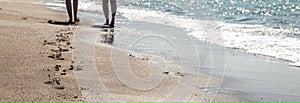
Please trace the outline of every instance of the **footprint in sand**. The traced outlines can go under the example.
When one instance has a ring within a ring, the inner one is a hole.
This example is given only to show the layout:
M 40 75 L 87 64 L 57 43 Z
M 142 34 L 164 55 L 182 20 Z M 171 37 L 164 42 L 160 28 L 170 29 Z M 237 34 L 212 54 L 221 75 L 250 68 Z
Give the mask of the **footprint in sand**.
M 131 54 L 129 54 L 129 56 L 134 58 L 135 56 Z
M 53 84 L 52 81 L 46 81 L 48 82 L 44 82 L 44 84 Z
M 180 77 L 178 76 L 182 77 L 185 75 L 180 72 L 175 72 L 171 71 L 171 72 L 166 71 L 168 72 L 163 72 L 163 74 L 169 75 L 177 77 Z
M 75 69 L 75 71 L 79 71 L 84 70 L 80 67 L 78 67 Z
M 60 65 L 56 65 L 55 67 L 55 71 L 59 71 L 59 68 L 62 66 Z
M 55 78 L 51 80 L 53 81 L 52 82 L 58 85 L 60 85 L 60 78 Z
M 53 42 L 49 42 L 46 40 L 44 40 L 44 45 L 47 45 L 45 44 L 50 45 L 57 46 L 56 42 L 55 41 Z
M 64 60 L 63 56 L 62 58 L 62 53 L 58 52 L 59 53 L 55 53 L 47 57 L 57 60 Z
M 62 90 L 66 88 L 63 86 L 54 86 L 55 89 Z
M 61 75 L 66 75 L 68 73 L 61 73 Z
M 74 66 L 72 65 L 71 64 L 69 70 L 74 70 Z

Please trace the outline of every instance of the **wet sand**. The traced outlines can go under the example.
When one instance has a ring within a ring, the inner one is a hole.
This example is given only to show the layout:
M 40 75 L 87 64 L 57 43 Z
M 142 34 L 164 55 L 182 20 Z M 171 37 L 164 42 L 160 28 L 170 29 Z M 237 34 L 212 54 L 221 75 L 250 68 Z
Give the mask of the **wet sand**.
M 74 26 L 62 26 L 47 24 L 48 19 L 62 21 L 68 20 L 65 12 L 59 12 L 48 9 L 44 6 L 32 4 L 35 0 L 0 0 L 0 42 L 1 40 L 0 47 L 0 76 L 0 101 L 81 101 L 81 94 L 78 88 L 71 68 L 72 62 L 72 50 L 70 47 L 74 44 L 72 43 L 74 32 Z
M 123 101 L 177 101 L 201 101 L 205 102 L 218 101 L 242 101 L 242 99 L 235 97 L 233 91 L 220 90 L 223 92 L 219 94 L 218 90 L 216 91 L 209 91 L 210 86 L 208 82 L 219 82 L 220 78 L 214 77 L 200 73 L 196 72 L 190 72 L 182 70 L 188 68 L 183 67 L 178 64 L 168 64 L 163 66 L 159 64 L 165 61 L 174 61 L 171 59 L 167 59 L 163 57 L 152 55 L 123 50 L 117 50 L 112 47 L 106 46 L 100 46 L 96 48 L 96 60 L 98 72 L 100 75 L 100 79 L 108 92 L 116 99 Z M 127 77 L 130 79 L 123 79 Z M 125 71 L 128 69 L 129 71 Z
M 76 29 L 76 35 L 74 39 L 74 44 L 73 59 L 75 62 L 75 77 L 80 88 L 82 95 L 85 99 L 85 101 L 243 101 L 239 98 L 235 97 L 233 91 L 224 90 L 220 93 L 206 89 L 211 88 L 208 82 L 216 82 L 220 80 L 220 78 L 207 75 L 199 73 L 196 69 L 188 69 L 191 71 L 185 71 L 188 67 L 183 67 L 176 63 L 166 64 L 161 64 L 166 61 L 170 62 L 174 61 L 172 58 L 130 51 L 127 49 L 122 49 L 115 46 L 114 41 L 120 41 L 114 37 L 121 35 L 126 35 L 120 32 L 120 28 L 115 28 L 113 33 L 94 26 L 93 22 L 83 19 L 83 24 Z

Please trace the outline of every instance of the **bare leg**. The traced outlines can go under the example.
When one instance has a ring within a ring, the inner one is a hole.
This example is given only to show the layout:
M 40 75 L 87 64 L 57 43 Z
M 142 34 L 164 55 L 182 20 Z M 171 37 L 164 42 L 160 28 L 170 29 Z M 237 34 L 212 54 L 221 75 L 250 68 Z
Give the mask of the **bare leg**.
M 109 13 L 108 0 L 102 0 L 103 10 L 105 17 L 106 21 L 104 25 L 108 25 L 109 23 Z
M 72 21 L 72 9 L 71 0 L 66 0 L 66 6 L 69 18 L 69 21 L 67 22 L 71 23 Z
M 112 27 L 114 27 L 115 22 L 115 18 L 117 9 L 117 1 L 115 0 L 110 0 L 111 5 L 112 19 L 110 25 Z
M 73 0 L 73 4 L 74 16 L 74 22 L 79 22 L 80 21 L 78 17 L 77 18 L 78 5 L 78 0 Z

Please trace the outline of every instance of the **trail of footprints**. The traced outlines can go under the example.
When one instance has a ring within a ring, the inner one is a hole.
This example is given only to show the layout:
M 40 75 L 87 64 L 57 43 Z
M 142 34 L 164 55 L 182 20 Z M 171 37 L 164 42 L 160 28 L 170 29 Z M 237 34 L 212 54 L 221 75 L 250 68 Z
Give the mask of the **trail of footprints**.
M 174 70 L 169 70 L 164 72 L 163 73 L 163 74 L 168 75 L 175 77 L 184 77 L 184 74 L 181 72 Z M 145 61 L 150 62 L 152 61 L 148 59 L 150 58 L 148 57 L 139 56 L 132 54 L 127 55 L 131 58 L 139 59 Z M 167 59 L 166 57 L 165 59 Z
M 48 58 L 53 59 L 58 61 L 62 61 L 66 59 L 64 57 L 63 55 L 64 53 L 70 51 L 71 49 L 75 49 L 71 46 L 71 40 L 70 36 L 74 34 L 73 33 L 74 29 L 70 27 L 69 28 L 63 29 L 62 29 L 59 31 L 57 31 L 57 34 L 54 40 L 49 40 L 51 41 L 45 40 L 44 41 L 44 46 L 48 45 L 49 46 L 54 46 L 55 49 L 51 49 L 50 51 L 52 53 L 46 53 L 48 54 Z M 74 62 L 73 60 L 72 63 L 69 67 L 67 67 L 63 68 L 62 65 L 58 64 L 54 65 L 53 68 L 49 69 L 47 69 L 48 75 L 48 81 L 44 82 L 44 84 L 50 85 L 54 88 L 58 90 L 64 90 L 65 88 L 61 83 L 61 81 L 68 72 L 74 70 L 74 66 L 72 65 Z

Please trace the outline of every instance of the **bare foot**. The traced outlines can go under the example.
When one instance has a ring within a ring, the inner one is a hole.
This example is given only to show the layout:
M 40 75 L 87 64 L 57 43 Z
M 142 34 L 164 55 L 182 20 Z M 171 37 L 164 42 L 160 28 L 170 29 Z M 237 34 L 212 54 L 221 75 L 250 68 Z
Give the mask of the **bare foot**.
M 68 24 L 75 24 L 75 22 L 74 22 L 70 19 L 68 22 Z
M 113 13 L 112 16 L 111 22 L 109 26 L 113 28 L 114 28 L 115 20 L 116 13 Z
M 106 22 L 102 25 L 109 25 L 109 19 L 106 19 Z
M 115 20 L 113 17 L 112 20 L 109 26 L 113 28 L 114 28 Z
M 79 20 L 81 19 L 77 18 L 73 20 L 76 22 L 74 23 L 77 23 L 81 21 Z

